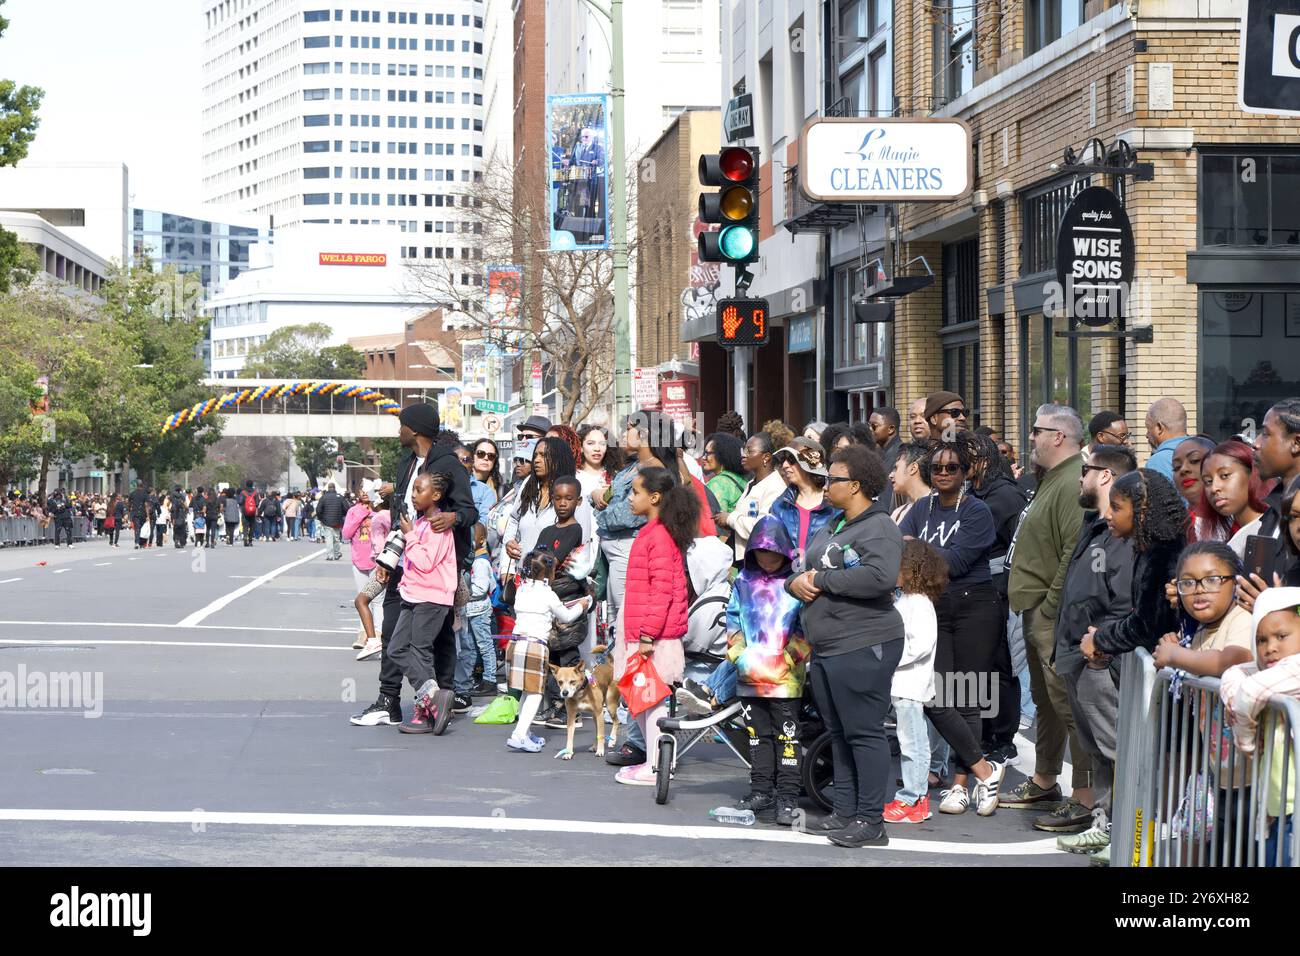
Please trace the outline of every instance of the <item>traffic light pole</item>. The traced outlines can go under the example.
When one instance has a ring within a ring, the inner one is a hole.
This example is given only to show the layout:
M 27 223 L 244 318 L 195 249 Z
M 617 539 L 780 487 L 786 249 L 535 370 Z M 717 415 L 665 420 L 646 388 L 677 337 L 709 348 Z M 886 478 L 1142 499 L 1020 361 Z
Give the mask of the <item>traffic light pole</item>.
M 613 301 L 615 342 L 614 423 L 620 422 L 632 412 L 631 367 L 627 225 L 627 185 L 626 178 L 623 31 L 623 0 L 609 0 L 608 10 L 593 0 L 585 0 L 589 7 L 608 20 L 611 27 L 611 147 L 609 169 L 613 179 L 610 244 L 613 260 Z

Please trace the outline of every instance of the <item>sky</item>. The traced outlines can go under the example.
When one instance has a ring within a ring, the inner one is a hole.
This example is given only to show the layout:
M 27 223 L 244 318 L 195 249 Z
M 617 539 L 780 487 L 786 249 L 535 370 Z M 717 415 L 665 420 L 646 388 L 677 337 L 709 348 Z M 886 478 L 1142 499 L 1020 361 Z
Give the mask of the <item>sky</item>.
M 39 113 L 41 122 L 28 154 L 33 161 L 119 161 L 127 164 L 132 206 L 185 212 L 201 202 L 201 162 L 200 143 L 203 5 L 199 0 L 5 0 L 0 13 L 11 22 L 0 42 L 0 78 L 42 88 L 46 92 Z

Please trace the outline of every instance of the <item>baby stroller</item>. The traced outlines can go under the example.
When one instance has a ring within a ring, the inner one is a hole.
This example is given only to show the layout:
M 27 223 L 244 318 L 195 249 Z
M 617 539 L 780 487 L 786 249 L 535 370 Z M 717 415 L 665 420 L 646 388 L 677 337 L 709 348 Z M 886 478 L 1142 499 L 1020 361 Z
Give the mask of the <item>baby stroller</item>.
M 727 644 L 726 609 L 731 593 L 731 549 L 714 539 L 698 539 L 687 554 L 687 566 L 695 598 L 688 611 L 688 630 L 683 640 L 688 672 L 709 673 L 725 659 Z M 678 716 L 675 692 L 669 700 L 669 716 L 659 721 L 658 772 L 656 782 L 656 803 L 666 804 L 677 761 L 701 741 L 717 737 L 748 770 L 748 731 L 741 715 L 742 701 L 729 701 L 713 713 L 700 717 Z M 830 739 L 808 693 L 801 708 L 800 740 L 811 741 L 806 748 L 802 771 L 804 791 L 825 811 L 830 811 L 832 778 Z

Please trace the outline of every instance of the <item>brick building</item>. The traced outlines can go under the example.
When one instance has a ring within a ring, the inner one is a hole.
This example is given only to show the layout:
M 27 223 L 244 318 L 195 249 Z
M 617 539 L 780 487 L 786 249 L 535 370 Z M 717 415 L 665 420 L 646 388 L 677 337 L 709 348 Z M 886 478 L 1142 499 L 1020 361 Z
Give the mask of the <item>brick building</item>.
M 701 373 L 717 381 L 726 381 L 726 355 L 716 344 L 682 342 L 680 325 L 684 319 L 699 316 L 712 317 L 719 279 L 719 265 L 698 262 L 694 229 L 701 190 L 696 172 L 699 155 L 717 151 L 721 133 L 720 111 L 691 109 L 680 113 L 642 158 L 637 197 L 637 222 L 636 252 L 638 281 L 636 286 L 637 362 L 643 368 L 651 367 L 694 384 L 689 388 L 697 388 Z M 707 407 L 694 407 L 712 424 L 723 411 L 721 389 L 709 390 Z M 677 372 L 670 371 L 673 359 L 678 359 Z
M 895 56 L 895 93 L 900 115 L 956 117 L 969 123 L 975 155 L 975 190 L 967 201 L 905 205 L 900 209 L 901 262 L 925 255 L 939 281 L 899 301 L 894 328 L 894 401 L 900 407 L 941 385 L 962 394 L 981 422 L 999 427 L 1021 449 L 1036 405 L 1049 399 L 1074 404 L 1086 418 L 1104 407 L 1120 410 L 1138 433 L 1148 404 L 1161 395 L 1175 396 L 1189 409 L 1189 430 L 1223 438 L 1256 421 L 1275 399 L 1300 393 L 1300 371 L 1287 358 L 1300 343 L 1300 129 L 1294 119 L 1245 113 L 1236 106 L 1241 3 L 1215 0 L 1140 0 L 1120 3 L 1031 0 L 1016 4 L 944 4 L 899 0 L 894 6 L 900 44 Z M 1135 278 L 1126 329 L 1150 326 L 1153 340 L 1061 337 L 1068 321 L 1044 305 L 1055 277 L 1056 228 L 1073 191 L 1086 184 L 1111 187 L 1121 197 L 1132 224 L 1136 248 Z M 1085 144 L 1096 137 L 1108 148 L 1122 138 L 1155 173 L 1149 181 L 1063 169 L 1066 146 L 1099 163 Z

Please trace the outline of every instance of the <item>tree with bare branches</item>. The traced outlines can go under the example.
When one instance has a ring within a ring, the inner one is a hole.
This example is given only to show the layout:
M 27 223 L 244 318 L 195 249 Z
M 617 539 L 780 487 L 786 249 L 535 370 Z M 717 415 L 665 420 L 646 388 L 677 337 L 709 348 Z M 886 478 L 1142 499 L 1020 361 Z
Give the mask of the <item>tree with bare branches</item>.
M 609 251 L 549 252 L 550 184 L 540 175 L 502 165 L 492 165 L 485 171 L 481 182 L 462 184 L 453 201 L 461 217 L 458 221 L 459 258 L 424 260 L 409 267 L 409 292 L 448 313 L 448 321 L 464 328 L 462 339 L 483 339 L 506 352 L 539 353 L 543 363 L 550 367 L 560 399 L 558 421 L 572 424 L 613 403 L 614 373 L 613 262 Z M 522 303 L 515 316 L 508 319 L 489 313 L 484 263 L 515 263 L 524 267 Z

